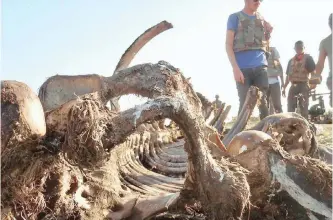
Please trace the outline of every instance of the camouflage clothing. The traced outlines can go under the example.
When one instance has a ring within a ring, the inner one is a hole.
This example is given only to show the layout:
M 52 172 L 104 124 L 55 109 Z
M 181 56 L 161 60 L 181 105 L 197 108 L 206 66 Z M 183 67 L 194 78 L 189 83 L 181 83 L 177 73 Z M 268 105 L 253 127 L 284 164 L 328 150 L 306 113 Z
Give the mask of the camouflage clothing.
M 279 75 L 283 76 L 282 68 L 278 65 L 276 65 L 277 61 L 280 57 L 278 52 L 276 48 L 274 47 L 270 47 L 269 49 L 270 55 L 267 61 L 268 61 L 268 66 L 267 71 L 269 87 L 267 91 L 267 98 L 268 108 L 276 110 L 273 112 L 278 113 L 282 113 L 281 94 L 280 84 L 278 76 Z M 271 104 L 274 106 L 270 106 Z
M 306 70 L 308 73 L 308 75 L 306 77 L 308 80 L 309 73 L 310 73 L 314 71 L 316 67 L 316 65 L 312 57 L 313 56 L 308 55 L 307 57 L 306 55 L 306 59 L 301 59 L 305 62 L 304 65 L 305 70 L 303 68 L 303 72 L 304 71 Z M 289 60 L 287 68 L 286 73 L 289 77 L 290 82 L 300 82 L 296 80 L 292 80 L 290 77 L 291 74 L 293 73 L 292 62 L 296 57 L 295 55 L 295 57 L 290 60 Z
M 214 111 L 214 115 L 216 115 L 221 107 L 222 107 L 222 101 L 218 100 L 216 100 L 212 103 L 213 105 Z
M 300 113 L 304 118 L 308 119 L 309 92 L 310 88 L 309 87 L 309 74 L 315 70 L 316 65 L 312 57 L 308 54 L 304 54 L 303 58 L 301 60 L 297 60 L 296 56 L 289 61 L 287 69 L 287 73 L 290 81 L 292 85 L 289 90 L 288 97 L 288 112 L 295 112 L 297 105 L 299 105 Z M 299 102 L 296 102 L 298 98 Z
M 265 28 L 264 24 L 264 20 L 259 13 L 256 13 L 256 19 L 252 20 L 247 16 L 240 12 L 237 13 L 239 23 L 238 24 L 238 28 L 235 35 L 234 46 L 233 48 L 235 53 L 236 52 L 248 50 L 260 50 L 267 51 L 268 49 L 268 42 L 266 39 L 268 34 Z
M 275 47 L 270 47 L 269 49 L 270 55 L 267 60 L 268 64 L 268 70 L 267 68 L 268 77 L 276 77 L 278 75 L 283 75 L 282 69 L 277 66 L 279 65 L 276 65 L 276 60 L 279 59 L 279 55 Z
M 286 73 L 289 75 L 289 80 L 292 82 L 308 82 L 310 73 L 307 69 L 306 66 L 306 62 L 309 56 L 308 54 L 304 54 L 303 58 L 300 60 L 297 59 L 296 56 L 290 61 L 290 72 Z

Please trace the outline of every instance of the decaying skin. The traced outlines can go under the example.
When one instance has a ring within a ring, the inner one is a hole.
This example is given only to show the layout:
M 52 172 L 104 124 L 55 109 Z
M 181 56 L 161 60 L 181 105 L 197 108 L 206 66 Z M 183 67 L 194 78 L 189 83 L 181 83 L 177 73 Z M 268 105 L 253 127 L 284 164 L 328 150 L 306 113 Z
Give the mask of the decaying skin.
M 268 139 L 257 144 L 256 148 L 249 149 L 236 156 L 236 159 L 242 166 L 247 168 L 250 172 L 247 178 L 251 188 L 251 202 L 253 205 L 250 215 L 250 219 L 332 219 L 332 168 L 325 163 L 318 160 L 302 156 L 295 156 L 286 152 L 278 143 L 276 140 Z
M 89 74 L 85 75 L 56 75 L 49 78 L 43 83 L 39 90 L 38 96 L 40 99 L 44 109 L 44 111 L 47 111 L 55 109 L 70 100 L 76 99 L 78 96 L 99 91 L 105 89 L 104 84 L 105 79 L 103 76 L 95 74 Z M 148 29 L 135 40 L 125 52 L 122 56 L 117 65 L 113 73 L 117 75 L 117 71 L 125 69 L 129 66 L 134 57 L 141 49 L 144 46 L 156 36 L 165 31 L 173 28 L 172 24 L 171 24 L 166 21 L 163 21 Z M 111 109 L 115 111 L 119 111 L 118 100 L 119 102 L 119 97 L 115 97 L 111 102 Z
M 280 113 L 268 116 L 259 122 L 258 124 L 248 130 L 254 130 L 263 131 L 268 133 L 277 135 L 278 134 L 282 136 L 280 140 L 280 145 L 286 150 L 290 153 L 296 155 L 308 155 L 314 157 L 318 149 L 317 144 L 315 137 L 316 133 L 316 129 L 314 125 L 310 123 L 306 120 L 300 115 L 296 113 L 290 112 L 285 113 Z
M 249 199 L 249 189 L 242 167 L 231 165 L 229 161 L 222 158 L 218 162 L 213 159 L 203 137 L 206 125 L 201 112 L 201 102 L 180 71 L 163 61 L 156 64 L 144 64 L 120 71 L 108 81 L 108 90 L 87 95 L 66 103 L 55 111 L 51 111 L 47 116 L 48 134 L 64 135 L 64 142 L 56 148 L 58 152 L 53 156 L 43 156 L 40 160 L 38 170 L 33 173 L 35 178 L 29 178 L 34 183 L 39 182 L 43 188 L 47 182 L 38 180 L 39 174 L 46 172 L 51 179 L 55 188 L 39 196 L 38 205 L 28 204 L 30 211 L 35 214 L 42 211 L 46 203 L 41 201 L 50 195 L 54 199 L 50 205 L 53 214 L 58 216 L 73 215 L 78 215 L 88 218 L 96 213 L 105 213 L 106 207 L 116 207 L 129 199 L 121 186 L 114 151 L 119 149 L 118 145 L 125 142 L 127 136 L 133 133 L 138 126 L 146 121 L 164 118 L 170 118 L 178 124 L 185 134 L 185 150 L 188 155 L 186 176 L 179 196 L 175 195 L 171 198 L 178 198 L 174 204 L 184 210 L 185 205 L 197 201 L 201 208 L 199 212 L 207 213 L 210 219 L 238 218 L 242 216 Z M 129 93 L 133 93 L 153 99 L 145 104 L 117 114 L 111 112 L 104 105 L 106 100 Z M 136 208 L 125 211 L 142 220 L 152 213 L 163 211 L 158 209 L 143 215 L 134 215 L 136 209 L 140 212 L 147 209 L 147 205 L 162 203 L 169 195 L 165 195 L 156 201 L 156 197 L 148 197 L 135 203 Z M 18 200 L 16 192 L 13 188 L 17 184 L 12 184 L 2 191 L 7 197 L 5 207 Z M 3 160 L 1 161 L 8 164 L 2 175 L 2 180 L 6 181 L 9 174 L 16 165 Z M 16 161 L 20 160 L 20 156 L 13 151 L 6 151 L 7 158 L 17 158 Z M 73 189 L 64 187 L 63 178 L 67 178 L 67 182 L 73 182 Z M 225 205 L 224 198 L 235 198 Z M 17 175 L 24 176 L 23 170 L 18 170 Z M 27 170 L 36 163 L 35 159 L 33 164 L 25 166 Z M 87 200 L 99 202 L 93 203 L 85 201 L 82 196 Z M 61 194 L 70 190 L 70 194 Z M 27 185 L 30 181 L 24 181 Z M 75 202 L 80 206 L 74 206 Z M 103 187 L 106 183 L 108 187 Z
M 7 145 L 9 141 L 13 145 L 18 142 L 24 141 L 30 139 L 41 137 L 46 134 L 46 127 L 43 109 L 39 99 L 35 93 L 25 84 L 17 81 L 6 80 L 1 82 L 1 149 L 3 150 Z
M 202 104 L 196 93 L 180 71 L 166 62 L 161 61 L 156 64 L 141 64 L 122 70 L 105 81 L 107 89 L 81 96 L 62 105 L 46 114 L 47 133 L 45 138 L 8 147 L 1 154 L 1 192 L 2 216 L 30 219 L 134 219 L 145 219 L 156 216 L 162 212 L 193 218 L 210 219 L 298 219 L 312 219 L 314 215 L 319 219 L 331 216 L 332 169 L 321 161 L 302 156 L 293 156 L 284 150 L 274 138 L 262 139 L 252 136 L 257 142 L 256 146 L 232 156 L 218 147 L 210 140 L 212 131 L 217 131 L 206 123 L 202 110 Z M 260 95 L 258 88 L 251 87 L 238 121 L 222 141 L 228 146 L 244 128 Z M 128 94 L 135 94 L 150 98 L 147 103 L 125 111 L 116 113 L 108 109 L 105 104 L 108 100 Z M 170 118 L 182 129 L 184 140 L 176 141 L 180 134 L 174 130 L 158 130 L 145 122 Z M 281 192 L 276 192 L 277 185 L 281 186 Z M 298 209 L 294 214 L 291 210 L 291 206 Z M 148 132 L 146 127 L 151 126 Z

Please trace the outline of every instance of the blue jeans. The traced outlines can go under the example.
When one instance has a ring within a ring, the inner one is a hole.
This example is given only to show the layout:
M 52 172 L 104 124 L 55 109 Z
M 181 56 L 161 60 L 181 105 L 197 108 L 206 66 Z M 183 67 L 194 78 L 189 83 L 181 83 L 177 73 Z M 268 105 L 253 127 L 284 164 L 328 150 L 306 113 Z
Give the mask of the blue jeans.
M 258 66 L 260 67 L 241 69 L 241 70 L 244 76 L 244 84 L 237 82 L 236 83 L 238 92 L 239 100 L 240 106 L 239 104 L 239 109 L 238 114 L 239 114 L 244 104 L 247 94 L 248 91 L 251 86 L 255 86 L 258 87 L 262 94 L 258 108 L 259 108 L 260 115 L 260 119 L 262 119 L 269 115 L 267 97 L 267 92 L 269 87 L 268 80 L 267 71 L 267 67 L 265 66 Z

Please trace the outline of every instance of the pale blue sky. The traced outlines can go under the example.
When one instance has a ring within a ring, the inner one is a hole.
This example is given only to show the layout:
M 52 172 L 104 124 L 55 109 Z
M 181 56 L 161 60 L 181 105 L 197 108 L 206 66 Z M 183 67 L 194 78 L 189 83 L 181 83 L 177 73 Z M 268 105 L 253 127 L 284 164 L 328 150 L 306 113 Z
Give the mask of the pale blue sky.
M 24 82 L 37 92 L 41 84 L 49 77 L 56 74 L 74 75 L 95 73 L 106 76 L 111 75 L 121 55 L 134 40 L 145 30 L 163 20 L 167 20 L 173 24 L 174 28 L 163 33 L 155 38 L 139 52 L 131 65 L 147 62 L 156 62 L 160 60 L 166 60 L 183 71 L 186 77 L 191 77 L 194 88 L 213 100 L 216 93 L 220 95 L 222 101 L 232 105 L 232 115 L 236 114 L 238 107 L 238 98 L 231 68 L 227 58 L 224 45 L 227 20 L 229 14 L 241 10 L 243 6 L 244 0 L 171 0 L 167 1 L 155 0 L 125 0 L 121 1 L 103 0 L 96 1 L 80 0 L 63 1 L 57 0 L 2 0 L 2 46 L 1 79 L 10 79 Z M 319 42 L 331 32 L 328 26 L 328 16 L 332 11 L 333 5 L 332 0 L 265 0 L 261 6 L 260 11 L 263 15 L 274 27 L 272 38 L 272 46 L 276 46 L 280 53 L 284 69 L 289 59 L 294 55 L 294 41 L 301 40 L 305 42 L 306 50 L 317 62 Z M 121 99 L 121 107 L 124 109 L 144 101 L 126 97 Z M 322 76 L 327 77 L 328 68 L 327 62 Z M 321 91 L 326 91 L 325 82 L 317 89 Z M 284 110 L 286 110 L 286 99 L 283 98 Z

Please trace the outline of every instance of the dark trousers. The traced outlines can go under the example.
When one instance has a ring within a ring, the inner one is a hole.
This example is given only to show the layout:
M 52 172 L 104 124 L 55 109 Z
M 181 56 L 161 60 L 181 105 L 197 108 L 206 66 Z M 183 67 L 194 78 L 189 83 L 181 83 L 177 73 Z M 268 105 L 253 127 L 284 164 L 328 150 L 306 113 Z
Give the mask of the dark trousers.
M 258 106 L 260 114 L 260 119 L 262 119 L 268 116 L 268 112 L 267 95 L 268 86 L 267 67 L 265 66 L 259 66 L 261 67 L 242 69 L 241 70 L 244 76 L 244 84 L 237 82 L 236 83 L 238 92 L 239 100 L 240 106 L 239 104 L 239 109 L 238 114 L 239 114 L 244 104 L 247 94 L 248 91 L 251 86 L 255 86 L 258 87 L 262 94 L 259 106 Z
M 306 119 L 308 119 L 308 115 L 309 95 L 309 86 L 307 82 L 300 82 L 298 83 L 292 83 L 292 84 L 289 90 L 288 97 L 288 112 L 295 112 L 297 105 L 299 105 L 300 110 L 300 114 Z M 301 95 L 299 98 L 299 102 L 297 104 L 297 96 L 298 96 Z
M 281 95 L 281 91 L 280 84 L 279 82 L 272 84 L 269 84 L 269 87 L 267 91 L 267 98 L 268 108 L 270 104 L 270 98 L 272 101 L 275 112 L 276 113 L 280 113 L 282 112 Z

